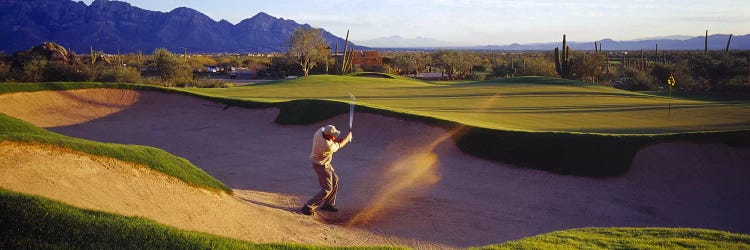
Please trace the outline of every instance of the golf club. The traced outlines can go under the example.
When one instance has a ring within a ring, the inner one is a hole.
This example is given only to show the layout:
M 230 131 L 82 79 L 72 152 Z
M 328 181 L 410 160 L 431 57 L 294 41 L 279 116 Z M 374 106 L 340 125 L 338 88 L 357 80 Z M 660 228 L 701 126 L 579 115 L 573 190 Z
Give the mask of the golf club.
M 354 108 L 356 99 L 354 95 L 350 93 L 349 92 L 350 99 L 350 103 L 349 122 L 349 130 L 351 133 L 353 125 L 353 120 Z

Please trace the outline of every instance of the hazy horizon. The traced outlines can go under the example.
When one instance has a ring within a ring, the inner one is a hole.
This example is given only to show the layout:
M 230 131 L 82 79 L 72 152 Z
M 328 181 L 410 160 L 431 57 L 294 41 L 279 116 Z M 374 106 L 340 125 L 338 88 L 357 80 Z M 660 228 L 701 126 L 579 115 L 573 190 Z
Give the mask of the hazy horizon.
M 397 1 L 393 0 L 374 1 L 352 0 L 348 1 L 334 0 L 313 0 L 307 1 L 281 0 L 248 4 L 244 1 L 232 0 L 203 1 L 199 0 L 168 0 L 160 1 L 138 0 L 121 0 L 134 6 L 149 10 L 168 12 L 179 7 L 187 7 L 202 12 L 217 21 L 224 19 L 235 24 L 260 12 L 325 29 L 337 36 L 344 37 L 347 29 L 351 30 L 350 40 L 365 41 L 386 37 L 399 36 L 407 39 L 421 37 L 461 46 L 482 45 L 497 45 L 517 43 L 542 43 L 560 40 L 560 36 L 564 33 L 573 41 L 592 41 L 607 38 L 618 40 L 626 40 L 675 35 L 702 36 L 707 28 L 710 34 L 747 34 L 750 21 L 750 4 L 744 1 L 727 0 L 710 2 L 694 0 L 684 1 L 667 0 L 656 3 L 640 0 L 626 2 L 618 1 L 588 1 L 576 0 L 564 2 L 545 0 L 526 1 L 514 0 L 436 0 Z M 84 0 L 89 4 L 94 0 Z

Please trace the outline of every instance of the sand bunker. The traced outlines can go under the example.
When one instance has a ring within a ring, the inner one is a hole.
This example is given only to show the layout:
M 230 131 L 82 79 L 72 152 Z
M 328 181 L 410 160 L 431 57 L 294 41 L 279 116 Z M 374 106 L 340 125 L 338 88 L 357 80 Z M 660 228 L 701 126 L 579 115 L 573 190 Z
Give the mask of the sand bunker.
M 78 124 L 101 118 L 123 110 L 138 101 L 140 95 L 138 91 L 115 89 L 84 89 L 82 90 L 34 92 L 26 92 L 0 95 L 0 112 L 26 121 L 41 127 L 54 127 Z
M 205 232 L 255 242 L 292 242 L 331 245 L 402 244 L 419 244 L 405 240 L 390 239 L 360 230 L 347 229 L 315 222 L 297 214 L 281 209 L 276 209 L 243 200 L 224 193 L 192 187 L 175 178 L 142 166 L 105 157 L 95 156 L 53 146 L 11 142 L 0 142 L 0 187 L 17 192 L 39 195 L 64 202 L 77 207 L 152 219 L 158 222 L 184 229 Z M 267 202 L 278 202 L 274 195 L 258 192 L 240 191 L 240 197 L 256 197 Z
M 310 218 L 291 213 L 320 188 L 307 158 L 312 134 L 316 128 L 329 123 L 345 128 L 349 115 L 343 115 L 312 125 L 276 125 L 273 121 L 278 111 L 274 109 L 246 109 L 234 107 L 224 110 L 225 106 L 194 97 L 156 92 L 143 91 L 136 102 L 121 111 L 80 124 L 51 128 L 55 132 L 77 137 L 106 142 L 147 145 L 161 148 L 189 160 L 235 190 L 238 200 L 259 222 L 245 232 L 249 235 L 270 233 L 262 238 L 288 242 L 311 242 L 305 235 L 315 235 L 317 243 L 332 244 L 321 240 L 325 227 L 315 219 L 336 224 L 333 228 L 338 232 L 364 230 L 377 235 L 387 235 L 386 240 L 395 239 L 410 246 L 425 247 L 424 242 L 442 246 L 465 247 L 497 243 L 552 231 L 580 227 L 647 226 L 709 228 L 750 234 L 750 183 L 750 148 L 682 143 L 658 144 L 643 149 L 637 154 L 629 174 L 614 178 L 589 178 L 558 175 L 479 159 L 463 153 L 449 140 L 434 147 L 437 182 L 422 189 L 403 192 L 400 198 L 384 201 L 387 212 L 373 218 L 367 224 L 346 228 L 342 227 L 377 197 L 389 168 L 403 159 L 404 154 L 429 145 L 448 131 L 422 123 L 364 113 L 355 115 L 355 141 L 335 155 L 333 163 L 341 179 L 338 199 L 339 213 L 321 213 L 320 217 Z M 348 241 L 360 245 L 361 237 L 342 234 L 339 243 Z M 241 220 L 239 215 L 224 219 L 222 223 L 231 224 Z M 39 113 L 37 117 L 21 118 L 29 121 L 49 119 Z M 68 199 L 88 199 L 77 193 Z M 284 222 L 285 227 L 275 226 L 276 221 Z

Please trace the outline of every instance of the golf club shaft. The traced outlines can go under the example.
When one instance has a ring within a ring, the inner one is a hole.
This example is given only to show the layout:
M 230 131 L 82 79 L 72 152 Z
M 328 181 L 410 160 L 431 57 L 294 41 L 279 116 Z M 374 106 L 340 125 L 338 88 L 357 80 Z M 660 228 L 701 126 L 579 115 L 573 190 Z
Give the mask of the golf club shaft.
M 353 126 L 353 122 L 354 108 L 356 99 L 353 94 L 349 93 L 350 97 L 350 103 L 349 126 L 349 130 L 351 134 Z

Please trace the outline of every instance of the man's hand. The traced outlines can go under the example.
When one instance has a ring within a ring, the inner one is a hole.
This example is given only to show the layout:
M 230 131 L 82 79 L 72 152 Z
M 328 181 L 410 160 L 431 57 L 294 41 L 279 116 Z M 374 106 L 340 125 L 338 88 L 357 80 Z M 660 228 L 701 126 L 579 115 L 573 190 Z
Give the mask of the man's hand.
M 351 142 L 352 138 L 352 132 L 350 131 L 344 138 L 335 140 L 336 142 L 340 143 L 340 147 L 342 147 Z

